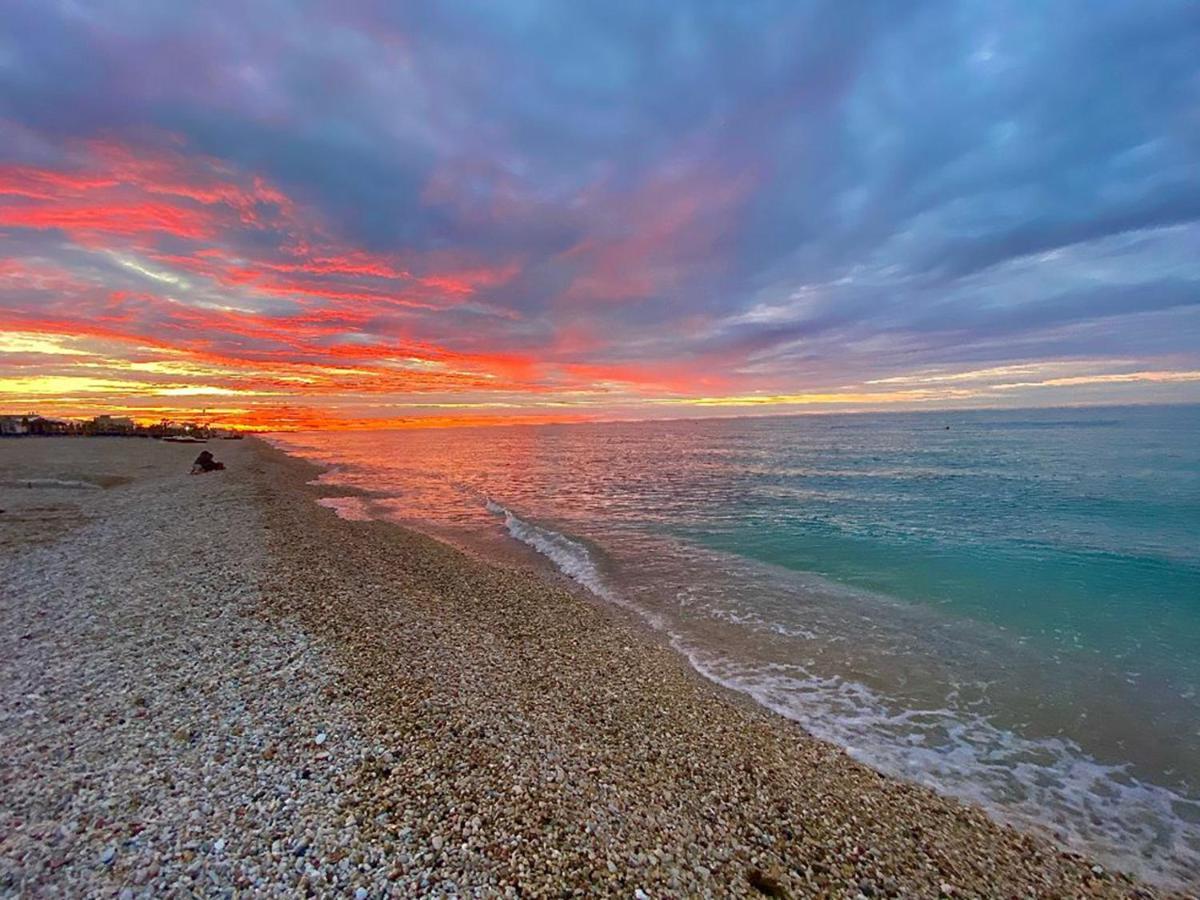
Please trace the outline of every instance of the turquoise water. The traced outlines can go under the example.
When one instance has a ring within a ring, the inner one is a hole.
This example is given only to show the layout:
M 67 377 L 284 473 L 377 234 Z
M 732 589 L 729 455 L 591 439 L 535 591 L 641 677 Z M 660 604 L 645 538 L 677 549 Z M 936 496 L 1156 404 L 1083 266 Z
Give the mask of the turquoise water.
M 1045 651 L 1087 650 L 1138 671 L 1153 668 L 1187 694 L 1200 685 L 1200 408 L 1073 412 L 858 418 L 830 424 L 825 436 L 800 441 L 782 431 L 751 431 L 754 451 L 730 455 L 731 467 L 744 474 L 743 499 L 731 508 L 676 529 L 681 535 L 733 553 L 800 570 L 1010 630 L 1045 646 Z M 771 463 L 759 466 L 754 459 L 767 445 Z M 949 432 L 935 425 L 952 418 Z
M 707 676 L 760 701 L 879 768 L 985 805 L 1003 817 L 1048 828 L 1072 844 L 1152 878 L 1185 883 L 1200 869 L 1200 406 L 825 416 L 621 424 L 286 435 L 276 439 L 283 448 L 334 465 L 324 480 L 368 490 L 370 496 L 329 501 L 345 515 L 395 519 L 497 554 L 518 541 L 601 597 L 636 611 Z

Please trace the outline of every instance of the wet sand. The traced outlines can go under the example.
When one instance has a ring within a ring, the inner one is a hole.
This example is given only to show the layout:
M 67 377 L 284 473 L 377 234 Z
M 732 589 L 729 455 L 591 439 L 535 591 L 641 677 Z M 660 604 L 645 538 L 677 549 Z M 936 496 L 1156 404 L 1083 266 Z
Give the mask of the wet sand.
M 254 441 L 210 443 L 229 471 L 192 478 L 185 473 L 198 448 L 135 440 L 30 439 L 0 442 L 0 553 L 6 575 L 0 649 L 6 692 L 0 715 L 0 893 L 48 894 L 258 891 L 266 894 L 536 896 L 1154 896 L 1150 889 L 989 819 L 983 812 L 872 771 L 781 718 L 731 698 L 622 616 L 529 569 L 489 565 L 442 543 L 387 523 L 345 521 L 316 504 L 315 469 Z M 97 487 L 18 486 L 39 477 L 96 483 Z

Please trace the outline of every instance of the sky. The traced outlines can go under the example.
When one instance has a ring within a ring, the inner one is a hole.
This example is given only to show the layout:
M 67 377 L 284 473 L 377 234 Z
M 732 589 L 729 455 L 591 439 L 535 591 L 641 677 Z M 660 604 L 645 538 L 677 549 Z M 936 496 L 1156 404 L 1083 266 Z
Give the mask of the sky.
M 1200 401 L 1200 4 L 1186 0 L 760 2 L 455 0 L 442 3 L 0 0 L 0 411 L 76 416 L 99 412 L 269 428 L 348 427 L 897 409 Z

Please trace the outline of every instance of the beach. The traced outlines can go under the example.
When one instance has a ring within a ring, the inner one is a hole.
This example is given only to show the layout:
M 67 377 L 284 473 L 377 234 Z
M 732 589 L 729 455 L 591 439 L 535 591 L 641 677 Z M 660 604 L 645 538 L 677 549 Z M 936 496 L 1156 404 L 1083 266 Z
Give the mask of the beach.
M 32 438 L 0 442 L 0 545 L 4 576 L 0 657 L 6 689 L 0 715 L 0 893 L 36 896 L 199 894 L 553 896 L 1157 896 L 1154 890 L 1036 836 L 996 823 L 982 811 L 872 770 L 798 727 L 703 680 L 679 656 L 618 609 L 587 598 L 528 566 L 498 566 L 386 521 L 347 521 L 315 503 L 331 489 L 310 484 L 320 470 L 253 440 L 207 444 L 228 470 L 195 477 L 186 474 L 198 448 L 140 439 Z

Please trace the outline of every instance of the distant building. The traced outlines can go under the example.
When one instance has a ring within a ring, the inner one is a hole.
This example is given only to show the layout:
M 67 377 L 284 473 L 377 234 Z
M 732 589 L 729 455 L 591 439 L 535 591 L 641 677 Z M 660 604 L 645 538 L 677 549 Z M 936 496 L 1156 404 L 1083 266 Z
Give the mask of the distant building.
M 26 415 L 4 415 L 0 417 L 0 436 L 16 436 L 29 434 L 29 421 L 32 416 Z
M 39 416 L 35 416 L 27 420 L 28 434 L 45 436 L 66 435 L 78 433 L 78 427 L 73 423 Z
M 122 435 L 133 434 L 136 429 L 136 424 L 131 418 L 106 415 L 97 415 L 88 425 L 87 429 L 89 433 L 96 435 Z

